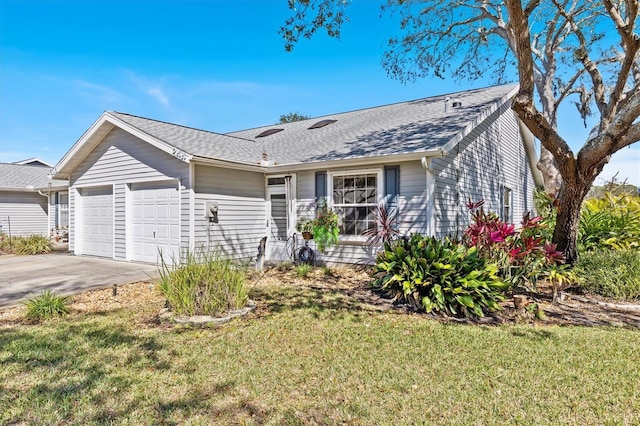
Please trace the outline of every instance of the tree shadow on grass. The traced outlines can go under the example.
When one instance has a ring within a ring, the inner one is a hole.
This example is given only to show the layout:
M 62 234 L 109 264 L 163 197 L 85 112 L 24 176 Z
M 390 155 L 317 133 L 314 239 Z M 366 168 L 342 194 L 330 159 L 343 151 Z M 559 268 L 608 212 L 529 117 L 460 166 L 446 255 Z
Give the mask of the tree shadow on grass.
M 95 422 L 101 423 L 109 419 L 124 418 L 144 407 L 147 402 L 138 392 L 131 392 L 140 377 L 157 370 L 169 372 L 173 368 L 170 357 L 165 350 L 164 345 L 153 336 L 140 336 L 130 332 L 125 326 L 111 323 L 84 321 L 80 323 L 62 321 L 38 326 L 7 330 L 0 330 L 0 369 L 4 370 L 0 396 L 0 406 L 13 408 L 0 414 L 0 423 L 5 424 L 68 422 L 72 423 Z M 84 413 L 82 407 L 105 407 L 93 418 L 88 418 L 94 413 Z M 122 393 L 132 395 L 136 398 L 128 403 L 117 401 Z M 17 377 L 28 377 L 24 383 Z
M 313 315 L 334 318 L 342 318 L 348 315 L 370 313 L 374 311 L 379 311 L 391 309 L 391 302 L 387 299 L 382 299 L 376 296 L 371 290 L 363 289 L 332 289 L 325 286 L 304 285 L 295 286 L 261 288 L 253 289 L 252 298 L 256 299 L 259 303 L 264 305 L 264 309 L 259 311 L 259 314 L 266 315 L 296 310 L 311 310 Z

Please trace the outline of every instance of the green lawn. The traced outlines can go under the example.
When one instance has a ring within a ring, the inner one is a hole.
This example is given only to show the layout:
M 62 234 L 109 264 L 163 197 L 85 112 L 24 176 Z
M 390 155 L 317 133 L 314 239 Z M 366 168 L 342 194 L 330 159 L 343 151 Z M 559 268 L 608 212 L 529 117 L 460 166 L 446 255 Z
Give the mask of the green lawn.
M 340 293 L 294 285 L 257 290 L 253 296 L 259 302 L 260 311 L 221 327 L 200 329 L 163 327 L 145 322 L 153 313 L 127 310 L 69 318 L 40 325 L 0 329 L 0 424 L 438 424 L 483 425 L 506 424 L 608 424 L 625 425 L 640 424 L 640 332 L 626 329 L 606 328 L 511 326 L 496 327 L 442 324 L 421 315 L 376 311 Z

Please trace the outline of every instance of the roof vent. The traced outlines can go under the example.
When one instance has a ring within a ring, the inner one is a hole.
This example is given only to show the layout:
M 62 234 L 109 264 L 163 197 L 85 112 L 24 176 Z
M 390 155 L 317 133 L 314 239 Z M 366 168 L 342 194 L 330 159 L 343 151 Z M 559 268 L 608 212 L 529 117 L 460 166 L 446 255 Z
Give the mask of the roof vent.
M 452 103 L 452 107 L 457 108 L 462 106 L 462 102 L 460 101 L 455 101 Z
M 312 126 L 308 128 L 309 130 L 314 129 L 316 129 L 324 127 L 328 125 L 336 122 L 338 120 L 332 119 L 324 119 L 326 120 L 322 120 L 312 125 Z
M 284 130 L 285 129 L 279 128 L 273 128 L 264 131 L 257 135 L 256 138 L 266 137 Z

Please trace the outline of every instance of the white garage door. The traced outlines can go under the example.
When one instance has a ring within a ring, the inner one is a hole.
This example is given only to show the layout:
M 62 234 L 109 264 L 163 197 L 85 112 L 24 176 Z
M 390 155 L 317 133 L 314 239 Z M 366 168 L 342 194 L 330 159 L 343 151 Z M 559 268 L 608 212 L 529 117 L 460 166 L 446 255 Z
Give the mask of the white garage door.
M 179 249 L 180 217 L 179 194 L 175 184 L 169 185 L 132 185 L 131 192 L 131 235 L 130 239 L 132 260 L 154 263 L 158 261 L 160 251 L 167 264 L 173 258 L 178 259 Z
M 81 254 L 92 255 L 113 258 L 113 202 L 112 187 L 107 188 L 93 189 L 81 189 L 81 195 L 82 199 L 81 204 L 81 228 L 79 238 L 81 241 Z

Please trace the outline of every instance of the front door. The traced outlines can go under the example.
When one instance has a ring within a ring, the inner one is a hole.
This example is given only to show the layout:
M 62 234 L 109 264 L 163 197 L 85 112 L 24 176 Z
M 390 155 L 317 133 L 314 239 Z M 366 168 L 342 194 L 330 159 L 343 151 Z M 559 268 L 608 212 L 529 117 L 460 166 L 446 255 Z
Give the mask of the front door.
M 267 225 L 267 258 L 277 260 L 285 260 L 289 257 L 286 252 L 286 244 L 288 239 L 292 234 L 296 224 L 292 223 L 295 219 L 295 183 L 292 175 L 285 176 L 267 177 L 267 212 L 268 216 Z

